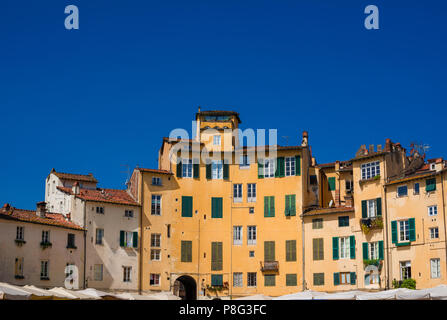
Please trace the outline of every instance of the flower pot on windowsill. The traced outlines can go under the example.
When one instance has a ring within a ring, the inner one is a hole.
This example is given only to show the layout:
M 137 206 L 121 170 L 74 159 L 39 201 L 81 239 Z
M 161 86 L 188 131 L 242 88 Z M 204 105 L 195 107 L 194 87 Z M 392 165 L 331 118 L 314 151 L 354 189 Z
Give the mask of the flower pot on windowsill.
M 50 242 L 41 242 L 40 245 L 42 248 L 43 249 L 45 249 L 52 246 L 52 243 Z
M 364 267 L 366 267 L 370 265 L 372 265 L 376 266 L 379 270 L 380 271 L 383 265 L 383 260 L 379 259 L 363 259 Z
M 379 175 L 377 175 L 371 178 L 359 180 L 359 184 L 361 185 L 365 183 L 367 183 L 373 181 L 380 181 L 381 176 Z
M 24 279 L 24 276 L 22 275 L 15 275 L 14 278 L 17 279 Z
M 26 241 L 22 239 L 15 239 L 15 243 L 19 246 L 21 246 L 26 243 Z
M 45 280 L 46 281 L 51 279 L 48 277 L 42 277 L 41 275 L 40 280 Z
M 68 246 L 68 244 L 66 248 L 69 249 L 77 249 L 77 247 L 75 246 Z

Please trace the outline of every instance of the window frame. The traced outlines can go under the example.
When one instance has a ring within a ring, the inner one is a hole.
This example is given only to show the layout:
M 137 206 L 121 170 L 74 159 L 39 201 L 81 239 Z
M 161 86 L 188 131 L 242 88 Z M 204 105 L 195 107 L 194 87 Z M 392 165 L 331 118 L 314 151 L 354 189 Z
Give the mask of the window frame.
M 360 165 L 361 173 L 361 180 L 365 180 L 372 179 L 376 176 L 380 176 L 380 161 L 374 161 L 366 163 Z M 373 176 L 373 172 L 375 173 Z
M 156 194 L 152 194 L 151 197 L 151 215 L 156 216 L 161 216 L 162 197 L 162 195 Z
M 427 207 L 428 212 L 428 216 L 434 217 L 432 216 L 437 216 L 438 212 L 437 207 L 437 205 L 432 205 Z
M 243 184 L 239 183 L 235 183 L 237 184 L 233 184 L 233 202 L 236 203 L 241 203 L 243 200 Z
M 285 174 L 286 178 L 288 176 L 295 176 L 296 174 L 296 160 L 295 156 L 291 156 L 293 157 L 286 157 L 284 158 Z
M 257 188 L 256 183 L 247 183 L 247 202 L 256 202 L 256 192 L 257 194 L 256 186 Z
M 247 272 L 247 287 L 253 287 L 251 288 L 257 287 L 257 272 Z
M 247 226 L 247 245 L 256 245 L 257 241 L 257 226 L 253 225 L 249 226 Z
M 241 272 L 233 272 L 233 287 L 243 287 L 243 273 Z
M 161 279 L 161 275 L 156 273 L 150 273 L 150 278 L 149 285 L 152 286 L 159 286 L 161 285 L 160 281 Z
M 431 258 L 430 261 L 430 275 L 431 279 L 437 279 L 441 278 L 441 271 L 440 258 Z M 434 272 L 433 271 L 433 262 L 436 262 L 435 268 L 436 266 L 435 275 L 436 276 L 433 276 Z
M 243 226 L 239 226 L 241 225 L 237 226 L 233 226 L 233 245 L 242 245 L 243 243 Z

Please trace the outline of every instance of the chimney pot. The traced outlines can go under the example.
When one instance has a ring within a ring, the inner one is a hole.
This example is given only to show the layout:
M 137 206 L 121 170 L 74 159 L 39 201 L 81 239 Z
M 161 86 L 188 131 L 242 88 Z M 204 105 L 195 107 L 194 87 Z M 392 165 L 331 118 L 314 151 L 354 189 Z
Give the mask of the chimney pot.
M 78 195 L 80 193 L 80 189 L 79 184 L 77 181 L 73 184 L 72 188 L 72 192 L 74 195 Z
M 42 201 L 41 202 L 37 202 L 36 207 L 36 215 L 40 217 L 45 218 L 46 212 L 46 202 Z

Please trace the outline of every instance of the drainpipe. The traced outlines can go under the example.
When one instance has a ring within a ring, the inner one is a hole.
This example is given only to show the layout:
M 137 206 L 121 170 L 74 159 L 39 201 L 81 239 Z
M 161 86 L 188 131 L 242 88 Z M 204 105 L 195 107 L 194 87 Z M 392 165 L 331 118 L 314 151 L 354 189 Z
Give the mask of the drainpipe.
M 138 291 L 141 296 L 142 293 L 142 274 L 143 256 L 144 252 L 143 251 L 144 244 L 143 239 L 144 229 L 143 231 L 143 226 L 144 204 L 144 172 L 140 171 L 141 177 L 141 196 L 140 221 L 140 245 L 139 252 L 140 250 L 139 259 L 139 266 L 138 275 L 139 273 Z
M 305 276 L 305 241 L 304 230 L 305 232 L 304 223 L 304 217 L 302 213 L 300 216 L 302 220 L 302 260 L 302 290 L 304 291 L 306 287 Z M 303 209 L 302 210 L 303 212 Z
M 386 287 L 387 291 L 390 287 L 390 271 L 391 273 L 390 266 L 390 262 L 391 256 L 390 251 L 391 249 L 389 244 L 388 227 L 388 217 L 387 208 L 386 185 L 383 186 L 384 192 L 384 210 L 385 224 L 384 222 L 385 233 L 384 250 L 386 250 L 386 272 L 387 276 Z
M 86 247 L 87 237 L 87 233 L 86 214 L 86 202 L 84 202 L 83 214 L 84 218 L 84 229 L 85 227 L 84 234 L 84 271 L 83 288 L 86 289 L 86 262 L 87 264 L 86 252 L 87 248 Z M 76 199 L 76 196 L 74 196 L 73 201 L 77 200 Z
M 444 189 L 444 172 L 446 171 L 442 171 L 441 174 L 441 180 L 442 202 L 443 213 L 444 225 L 444 244 L 446 248 L 446 259 L 447 257 L 447 247 L 446 243 L 447 239 L 446 222 L 445 217 L 445 208 Z M 447 269 L 447 265 L 446 263 L 446 267 Z

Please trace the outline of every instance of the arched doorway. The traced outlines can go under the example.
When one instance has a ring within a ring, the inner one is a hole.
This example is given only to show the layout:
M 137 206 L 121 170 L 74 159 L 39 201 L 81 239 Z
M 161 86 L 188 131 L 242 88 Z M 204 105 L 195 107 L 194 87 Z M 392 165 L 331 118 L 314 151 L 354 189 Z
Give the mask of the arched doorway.
M 197 298 L 197 287 L 196 282 L 191 276 L 183 275 L 176 279 L 174 283 L 174 294 L 179 296 L 180 297 L 184 300 L 196 300 Z

